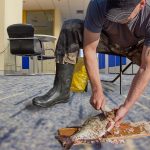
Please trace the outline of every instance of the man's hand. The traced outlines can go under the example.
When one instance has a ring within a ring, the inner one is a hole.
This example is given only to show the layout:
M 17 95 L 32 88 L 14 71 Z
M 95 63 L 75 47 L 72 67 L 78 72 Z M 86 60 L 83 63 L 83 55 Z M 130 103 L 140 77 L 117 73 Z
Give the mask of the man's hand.
M 113 126 L 119 127 L 122 121 L 127 114 L 129 110 L 130 109 L 125 106 L 126 105 L 121 105 L 118 109 L 115 110 L 115 118 L 112 119 L 115 121 L 110 120 L 108 124 L 107 125 L 107 131 L 109 132 L 115 127 Z
M 125 108 L 125 105 L 121 105 L 117 111 L 116 110 L 116 115 L 114 119 L 115 123 L 115 126 L 119 126 L 122 121 L 127 114 L 129 110 L 126 106 Z
M 105 105 L 106 102 L 105 97 L 101 91 L 95 91 L 97 92 L 93 92 L 93 93 L 90 100 L 91 105 L 97 110 L 103 109 Z

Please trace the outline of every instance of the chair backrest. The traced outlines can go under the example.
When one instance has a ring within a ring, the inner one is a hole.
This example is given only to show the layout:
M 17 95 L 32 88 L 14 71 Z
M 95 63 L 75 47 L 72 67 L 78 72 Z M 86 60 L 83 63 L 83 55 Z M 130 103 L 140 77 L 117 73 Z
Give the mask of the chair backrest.
M 37 39 L 37 41 L 33 39 L 27 39 L 30 38 L 34 38 L 34 29 L 32 25 L 24 24 L 12 24 L 14 25 L 10 25 L 7 29 L 8 34 L 10 39 L 10 50 L 12 54 L 17 55 L 36 55 L 40 54 L 39 50 L 37 53 L 35 50 L 35 45 L 38 45 L 34 43 L 40 42 Z M 40 44 L 41 43 L 37 44 L 40 45 Z M 19 39 L 20 38 L 22 39 Z
M 34 29 L 32 25 L 26 24 L 12 24 L 14 25 L 10 25 L 7 29 L 8 34 L 10 38 L 22 38 L 33 37 L 34 35 Z

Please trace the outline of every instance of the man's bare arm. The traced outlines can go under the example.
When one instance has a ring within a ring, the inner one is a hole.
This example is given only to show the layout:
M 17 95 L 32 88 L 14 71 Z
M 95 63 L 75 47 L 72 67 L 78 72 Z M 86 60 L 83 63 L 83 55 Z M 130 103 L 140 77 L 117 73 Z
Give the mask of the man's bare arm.
M 142 54 L 141 63 L 141 65 L 138 72 L 134 78 L 128 95 L 125 102 L 125 106 L 127 106 L 129 108 L 133 106 L 133 105 L 139 98 L 148 84 L 150 80 L 150 47 L 144 46 Z
M 120 124 L 120 123 L 129 110 L 135 103 L 139 98 L 148 84 L 150 80 L 150 47 L 144 46 L 141 59 L 141 65 L 138 72 L 135 76 L 132 82 L 132 84 L 127 97 L 124 104 L 121 106 L 116 115 L 116 116 L 115 120 L 116 124 Z
M 98 46 L 100 34 L 99 33 L 95 33 L 91 32 L 85 28 L 84 33 L 84 47 L 85 63 L 88 74 L 91 84 L 92 90 L 91 103 L 93 106 L 95 108 L 99 110 L 103 106 L 105 102 L 102 88 L 100 80 L 99 70 L 97 56 L 96 54 L 97 44 Z

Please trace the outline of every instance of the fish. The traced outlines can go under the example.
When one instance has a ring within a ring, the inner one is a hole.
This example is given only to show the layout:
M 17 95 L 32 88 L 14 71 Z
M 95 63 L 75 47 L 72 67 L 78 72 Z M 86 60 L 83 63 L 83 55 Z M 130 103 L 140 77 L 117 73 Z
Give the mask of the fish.
M 70 149 L 71 146 L 75 144 L 88 143 L 100 142 L 103 136 L 104 136 L 109 133 L 109 131 L 113 128 L 114 124 L 113 117 L 114 119 L 116 110 L 111 110 L 113 111 L 98 114 L 98 115 L 88 118 L 83 124 L 79 130 L 79 131 L 72 135 L 71 137 L 67 138 L 63 145 L 65 148 L 66 149 Z M 107 126 L 110 121 L 112 123 L 108 130 Z

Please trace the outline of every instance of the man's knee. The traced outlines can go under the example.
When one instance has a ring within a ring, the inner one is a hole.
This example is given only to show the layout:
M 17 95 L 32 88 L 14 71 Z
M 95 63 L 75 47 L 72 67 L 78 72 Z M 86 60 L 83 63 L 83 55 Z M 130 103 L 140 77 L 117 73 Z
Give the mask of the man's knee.
M 56 58 L 57 62 L 65 63 L 69 63 L 73 64 L 76 63 L 76 59 L 78 55 L 79 49 L 83 47 L 83 30 L 84 24 L 82 20 L 76 19 L 73 19 L 65 21 L 62 27 L 58 42 L 57 41 L 56 52 Z

